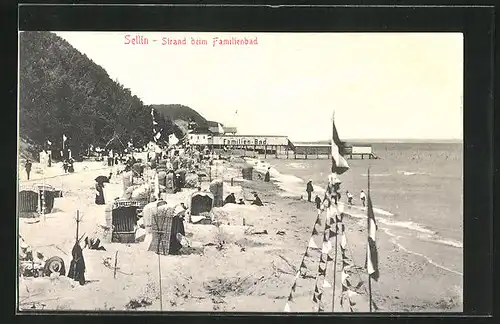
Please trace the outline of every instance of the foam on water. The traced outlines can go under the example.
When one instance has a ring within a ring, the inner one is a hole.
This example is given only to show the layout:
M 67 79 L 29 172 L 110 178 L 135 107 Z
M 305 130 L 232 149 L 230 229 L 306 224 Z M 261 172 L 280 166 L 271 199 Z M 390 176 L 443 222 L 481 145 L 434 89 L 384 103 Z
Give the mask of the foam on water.
M 397 221 L 391 218 L 395 215 L 388 211 L 374 207 L 373 210 L 377 217 L 377 222 L 386 226 L 403 229 L 415 232 L 414 236 L 419 239 L 458 248 L 463 248 L 463 243 L 447 238 L 438 237 L 435 231 L 431 230 L 420 224 L 410 221 Z M 249 164 L 253 165 L 255 170 L 264 174 L 269 168 L 271 178 L 280 189 L 284 191 L 283 196 L 303 196 L 305 200 L 304 185 L 305 181 L 293 175 L 287 174 L 282 174 L 269 163 L 252 158 L 245 158 Z M 355 218 L 362 219 L 366 219 L 366 207 L 354 206 L 348 206 L 341 202 L 339 204 L 343 206 L 348 214 Z M 315 186 L 315 193 L 322 197 L 326 189 Z M 293 163 L 299 168 L 304 168 L 304 163 Z M 413 172 L 412 174 L 426 174 L 421 172 Z M 379 176 L 386 176 L 391 174 L 379 174 Z M 405 171 L 398 171 L 398 173 L 404 172 L 409 173 Z
M 397 173 L 401 175 L 407 176 L 418 175 L 424 175 L 427 173 L 423 172 L 413 172 L 401 170 L 398 170 Z
M 406 252 L 414 255 L 422 257 L 428 261 L 431 264 L 437 267 L 447 271 L 458 275 L 463 276 L 463 273 L 454 270 L 446 267 L 436 262 L 429 257 L 425 255 L 408 249 L 398 242 L 397 241 L 401 236 L 396 235 L 392 233 L 387 229 L 383 229 L 386 234 L 392 237 L 391 242 Z
M 382 177 L 389 176 L 392 174 L 386 173 L 382 173 L 380 174 L 370 174 L 370 177 Z M 361 175 L 361 176 L 366 177 L 369 175 L 365 173 L 364 173 L 362 174 Z

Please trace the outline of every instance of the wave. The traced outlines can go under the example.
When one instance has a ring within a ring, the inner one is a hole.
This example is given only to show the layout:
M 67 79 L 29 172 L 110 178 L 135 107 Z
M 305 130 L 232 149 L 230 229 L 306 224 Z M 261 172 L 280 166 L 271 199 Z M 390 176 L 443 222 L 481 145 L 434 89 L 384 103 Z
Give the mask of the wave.
M 402 170 L 398 170 L 397 173 L 405 176 L 420 175 L 426 175 L 426 173 L 424 172 L 411 172 Z
M 374 206 L 373 210 L 377 217 L 377 222 L 386 226 L 408 230 L 420 233 L 415 236 L 419 239 L 429 241 L 458 248 L 464 248 L 461 242 L 446 238 L 438 237 L 436 232 L 427 228 L 423 225 L 410 221 L 397 221 L 391 218 L 395 214 Z M 282 196 L 291 197 L 302 197 L 306 200 L 304 189 L 304 180 L 296 176 L 288 174 L 282 174 L 269 163 L 252 158 L 245 158 L 248 163 L 253 165 L 257 172 L 265 173 L 269 168 L 271 178 L 282 191 Z M 356 206 L 348 206 L 344 203 L 340 202 L 346 213 L 355 218 L 362 219 L 366 219 L 366 207 Z M 317 186 L 314 193 L 321 197 L 325 194 L 325 189 Z M 383 174 L 384 176 L 390 174 Z
M 436 262 L 429 257 L 423 254 L 409 250 L 400 243 L 396 241 L 402 236 L 398 236 L 392 233 L 387 229 L 383 229 L 386 234 L 392 237 L 391 242 L 397 246 L 401 249 L 408 253 L 422 257 L 425 259 L 431 264 L 446 271 L 454 273 L 458 275 L 463 276 L 463 273 L 454 270 L 446 267 Z
M 375 174 L 370 173 L 370 177 L 380 177 L 389 176 L 392 174 L 387 173 Z M 361 176 L 366 177 L 369 175 L 367 174 L 361 174 Z

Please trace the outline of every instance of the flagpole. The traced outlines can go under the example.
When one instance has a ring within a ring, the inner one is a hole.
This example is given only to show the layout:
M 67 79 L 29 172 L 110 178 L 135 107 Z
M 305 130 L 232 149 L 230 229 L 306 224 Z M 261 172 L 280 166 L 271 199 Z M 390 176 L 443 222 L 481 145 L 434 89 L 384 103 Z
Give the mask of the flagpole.
M 335 222 L 335 251 L 334 262 L 333 281 L 333 288 L 332 307 L 332 312 L 334 312 L 335 298 L 336 278 L 337 265 L 338 245 L 338 228 L 337 219 Z
M 368 280 L 369 300 L 369 311 L 372 312 L 372 288 L 371 281 L 372 277 L 370 273 L 368 271 Z M 370 167 L 368 167 L 367 175 L 368 183 L 367 185 L 368 197 L 370 197 Z M 370 233 L 369 234 L 370 227 L 370 220 L 367 212 L 367 227 L 368 229 L 367 234 L 369 237 Z M 368 244 L 367 247 L 368 250 L 370 248 Z

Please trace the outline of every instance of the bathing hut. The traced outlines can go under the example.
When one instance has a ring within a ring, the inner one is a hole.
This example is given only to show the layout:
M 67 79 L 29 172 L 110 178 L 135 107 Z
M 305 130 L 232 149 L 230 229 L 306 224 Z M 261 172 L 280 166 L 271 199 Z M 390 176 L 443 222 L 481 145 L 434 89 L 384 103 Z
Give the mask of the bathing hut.
M 135 163 L 134 165 L 133 163 L 132 169 L 136 175 L 142 176 L 143 172 L 145 168 L 145 164 L 141 163 Z
M 161 206 L 167 205 L 167 202 L 163 200 L 159 200 L 149 203 L 143 208 L 142 213 L 143 223 L 147 233 L 151 232 L 152 218 L 153 220 L 154 215 L 158 212 L 158 208 Z
M 205 192 L 197 192 L 192 195 L 191 200 L 191 205 L 190 203 L 191 208 L 190 212 L 191 216 L 198 216 L 201 214 L 205 213 L 209 213 L 212 209 L 213 207 L 214 197 L 211 193 Z
M 211 193 L 213 194 L 214 200 L 213 207 L 222 207 L 224 198 L 223 197 L 223 183 L 222 181 L 217 179 L 218 180 L 213 180 L 210 184 L 209 188 Z
M 112 242 L 125 243 L 135 243 L 135 233 L 137 222 L 137 211 L 140 206 L 138 202 L 126 199 L 119 199 L 114 202 L 112 208 L 112 226 L 113 230 L 112 237 Z
M 242 169 L 242 175 L 243 179 L 248 180 L 252 180 L 253 176 L 253 167 L 251 166 L 247 166 Z
M 164 205 L 157 207 L 157 212 L 153 215 L 151 225 L 152 239 L 148 251 L 152 251 L 162 255 L 173 254 L 177 254 L 182 246 L 180 244 L 177 238 L 177 233 L 185 235 L 184 227 L 181 219 L 175 216 L 175 212 L 174 208 Z
M 19 217 L 26 218 L 32 218 L 38 216 L 38 202 L 39 204 L 38 194 L 35 190 L 29 189 L 23 189 L 19 192 L 18 199 L 18 207 Z

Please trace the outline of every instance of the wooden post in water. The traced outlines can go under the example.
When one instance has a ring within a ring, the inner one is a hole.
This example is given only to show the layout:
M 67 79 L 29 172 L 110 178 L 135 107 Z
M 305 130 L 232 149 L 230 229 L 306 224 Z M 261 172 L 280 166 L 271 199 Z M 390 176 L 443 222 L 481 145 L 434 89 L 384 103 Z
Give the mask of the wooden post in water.
M 264 158 L 267 159 L 267 145 L 268 144 L 264 145 Z
M 305 158 L 307 161 L 307 155 L 308 151 L 307 147 L 305 147 Z

